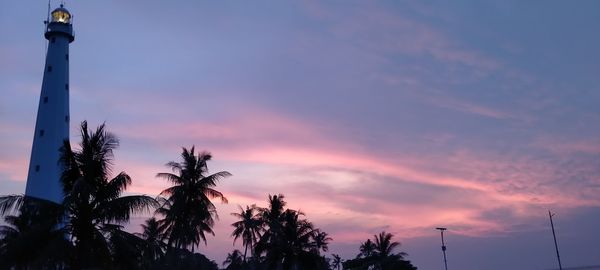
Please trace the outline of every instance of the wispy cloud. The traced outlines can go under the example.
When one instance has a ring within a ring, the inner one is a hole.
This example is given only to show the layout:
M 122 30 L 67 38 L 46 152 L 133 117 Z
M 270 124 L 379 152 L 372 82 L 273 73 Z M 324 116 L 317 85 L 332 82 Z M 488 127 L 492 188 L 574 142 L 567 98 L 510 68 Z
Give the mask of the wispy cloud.
M 316 220 L 328 224 L 340 219 L 356 223 L 353 231 L 372 232 L 372 228 L 386 224 L 408 236 L 414 237 L 431 234 L 430 227 L 443 223 L 452 225 L 458 233 L 472 236 L 483 235 L 491 232 L 502 233 L 514 230 L 515 226 L 544 213 L 539 210 L 549 206 L 574 207 L 600 205 L 600 201 L 588 194 L 584 196 L 576 190 L 586 184 L 582 182 L 569 189 L 570 182 L 555 182 L 557 170 L 551 160 L 538 160 L 532 156 L 518 157 L 519 153 L 499 155 L 488 152 L 479 153 L 463 150 L 446 155 L 422 153 L 418 155 L 404 155 L 391 158 L 383 154 L 365 152 L 356 142 L 340 134 L 326 132 L 313 124 L 282 114 L 255 108 L 221 121 L 174 122 L 133 125 L 116 129 L 125 141 L 151 146 L 163 156 L 177 157 L 177 150 L 182 142 L 201 142 L 200 147 L 215 152 L 217 166 L 234 172 L 234 177 L 224 180 L 223 186 L 233 204 L 250 204 L 264 199 L 265 194 L 281 192 L 289 196 L 290 204 L 307 212 Z M 127 156 L 123 166 L 145 183 L 134 186 L 133 191 L 153 194 L 165 185 L 160 180 L 152 179 L 154 173 L 162 170 L 161 166 L 168 158 L 159 162 L 152 158 L 153 167 L 144 164 L 143 160 L 132 162 Z M 346 239 L 342 235 L 353 235 L 349 232 L 339 231 L 338 239 L 351 242 L 353 237 Z M 565 172 L 568 178 L 577 177 L 581 171 Z M 410 215 L 409 221 L 398 217 Z M 448 143 L 446 138 L 439 143 Z M 247 167 L 239 164 L 254 164 Z M 499 219 L 497 213 L 505 217 Z

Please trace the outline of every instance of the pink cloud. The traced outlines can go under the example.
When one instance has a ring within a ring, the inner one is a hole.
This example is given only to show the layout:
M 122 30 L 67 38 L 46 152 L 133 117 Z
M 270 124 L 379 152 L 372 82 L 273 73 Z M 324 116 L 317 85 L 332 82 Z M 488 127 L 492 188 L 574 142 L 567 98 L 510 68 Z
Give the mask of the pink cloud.
M 447 155 L 441 154 L 400 155 L 393 158 L 381 154 L 366 152 L 356 143 L 330 133 L 322 128 L 297 119 L 259 109 L 246 109 L 242 115 L 233 114 L 219 121 L 207 120 L 130 125 L 126 127 L 118 127 L 114 130 L 126 142 L 138 141 L 155 149 L 144 149 L 165 158 L 159 161 L 134 160 L 138 157 L 125 156 L 116 161 L 135 178 L 131 191 L 155 195 L 168 184 L 154 177 L 154 173 L 166 171 L 163 163 L 178 158 L 180 143 L 188 147 L 193 143 L 216 154 L 212 170 L 228 170 L 235 174 L 218 185 L 234 205 L 264 204 L 267 194 L 282 193 L 288 195 L 289 207 L 305 211 L 311 220 L 329 227 L 336 231 L 335 237 L 341 241 L 354 241 L 385 225 L 407 237 L 417 237 L 431 234 L 431 227 L 441 224 L 454 225 L 457 233 L 474 236 L 495 232 L 500 233 L 508 232 L 513 224 L 542 215 L 544 209 L 560 205 L 564 207 L 599 206 L 600 202 L 594 195 L 581 193 L 577 185 L 571 188 L 562 184 L 546 184 L 547 179 L 554 179 L 555 171 L 552 164 L 529 157 L 520 157 L 517 153 L 506 155 L 461 150 Z M 412 198 L 402 201 L 394 200 L 394 193 L 414 185 L 422 186 L 421 194 L 431 193 L 431 202 L 411 203 Z M 491 219 L 482 214 L 506 208 L 511 209 L 511 215 L 503 219 Z M 344 223 L 353 224 L 351 229 L 335 229 L 342 219 Z M 448 140 L 448 136 L 442 136 L 441 144 Z M 223 220 L 231 221 L 221 213 Z
M 27 176 L 27 169 L 29 162 L 28 160 L 20 158 L 11 158 L 13 159 L 5 158 L 0 158 L 0 172 L 7 175 L 9 178 L 9 180 L 21 182 L 25 183 Z
M 433 97 L 431 95 L 427 96 L 422 95 L 424 99 L 437 106 L 455 110 L 459 111 L 478 115 L 498 119 L 505 119 L 514 118 L 511 114 L 504 112 L 480 105 L 459 100 L 454 98 L 441 96 Z
M 535 146 L 547 150 L 556 154 L 564 155 L 577 154 L 575 153 L 592 154 L 596 155 L 600 154 L 600 140 L 594 139 L 581 139 L 581 140 L 565 138 L 544 137 L 540 137 L 532 144 Z

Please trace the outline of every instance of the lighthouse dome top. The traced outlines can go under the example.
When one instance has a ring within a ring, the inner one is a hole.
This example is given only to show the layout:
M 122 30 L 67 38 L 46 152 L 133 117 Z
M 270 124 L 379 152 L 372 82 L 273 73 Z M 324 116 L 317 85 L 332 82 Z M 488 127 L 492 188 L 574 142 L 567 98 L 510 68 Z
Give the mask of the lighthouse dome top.
M 51 12 L 51 22 L 56 22 L 61 23 L 70 24 L 72 16 L 70 12 L 65 8 L 62 5 L 58 8 L 57 8 Z

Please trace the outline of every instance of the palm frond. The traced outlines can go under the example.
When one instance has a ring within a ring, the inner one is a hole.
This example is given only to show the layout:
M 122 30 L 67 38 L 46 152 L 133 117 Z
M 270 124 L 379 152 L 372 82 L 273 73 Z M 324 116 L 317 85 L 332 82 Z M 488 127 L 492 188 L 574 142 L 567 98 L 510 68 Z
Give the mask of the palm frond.
M 136 195 L 134 196 L 130 196 L 120 197 L 100 204 L 97 208 L 102 209 L 99 218 L 104 221 L 109 222 L 125 222 L 129 220 L 131 214 L 135 214 L 147 212 L 151 212 L 151 208 L 157 208 L 159 205 L 155 199 L 151 197 L 143 195 Z
M 83 121 L 81 127 L 81 132 L 82 140 L 80 144 L 80 150 L 76 151 L 77 162 L 81 165 L 86 164 L 81 168 L 85 171 L 84 174 L 88 174 L 100 176 L 99 180 L 105 180 L 107 175 L 111 175 L 111 167 L 113 159 L 113 150 L 117 148 L 119 144 L 118 138 L 113 134 L 105 130 L 105 124 L 100 125 L 95 131 L 90 133 L 90 131 L 87 126 L 87 122 Z
M 203 152 L 199 152 L 197 156 L 198 156 L 198 160 L 203 163 L 207 163 L 205 162 L 208 161 L 212 159 L 212 154 L 210 152 L 206 151 L 201 151 Z
M 0 216 L 4 216 L 6 213 L 11 214 L 17 212 L 18 210 L 23 204 L 25 196 L 23 195 L 7 195 L 5 196 L 0 196 Z
M 201 182 L 203 182 L 205 186 L 215 186 L 220 179 L 227 177 L 232 176 L 232 174 L 226 171 L 220 171 L 222 172 L 218 172 L 205 177 L 201 179 Z
M 163 196 L 168 195 L 166 196 L 171 196 L 178 193 L 179 192 L 183 190 L 183 187 L 181 186 L 173 186 L 164 190 L 159 193 L 159 196 Z M 174 199 L 172 198 L 171 198 L 169 199 Z
M 210 198 L 217 198 L 221 199 L 221 202 L 224 203 L 228 203 L 228 201 L 227 199 L 222 193 L 211 188 L 206 188 L 204 191 L 205 195 L 206 195 Z
M 170 168 L 175 173 L 181 173 L 182 169 L 182 166 L 178 163 L 173 161 L 169 161 L 171 162 L 166 163 L 166 166 Z
M 103 193 L 105 198 L 110 199 L 118 198 L 121 193 L 127 188 L 127 186 L 131 185 L 132 181 L 129 175 L 124 172 L 120 172 L 117 176 L 110 180 L 107 184 L 103 186 L 99 192 Z
M 182 181 L 181 177 L 171 173 L 157 173 L 156 177 L 158 178 L 162 178 L 174 184 L 178 184 L 182 183 Z

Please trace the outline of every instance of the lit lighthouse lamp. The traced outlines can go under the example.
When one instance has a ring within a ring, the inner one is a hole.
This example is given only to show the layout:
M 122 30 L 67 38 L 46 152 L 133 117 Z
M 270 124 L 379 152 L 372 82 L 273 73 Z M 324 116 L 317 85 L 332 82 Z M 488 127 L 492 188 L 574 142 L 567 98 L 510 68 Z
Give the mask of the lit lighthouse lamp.
M 54 10 L 51 14 L 52 20 L 51 22 L 55 22 L 62 23 L 70 24 L 71 16 L 67 9 L 65 9 L 61 4 L 61 7 Z

